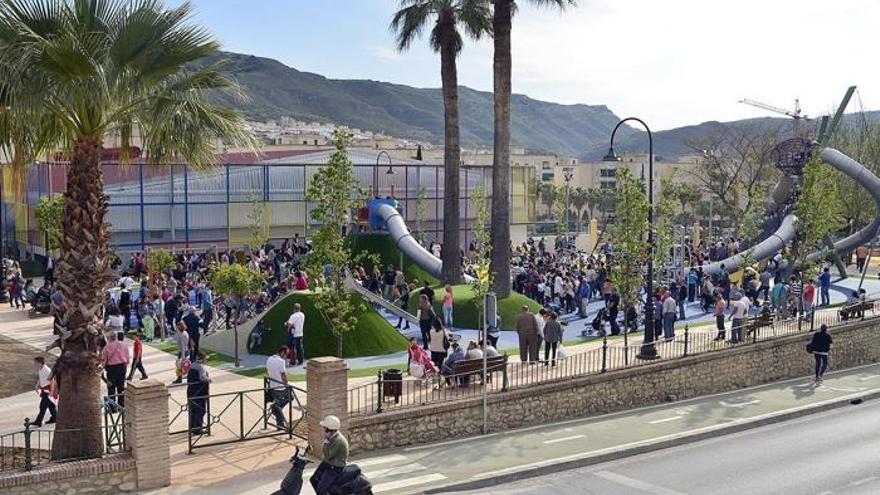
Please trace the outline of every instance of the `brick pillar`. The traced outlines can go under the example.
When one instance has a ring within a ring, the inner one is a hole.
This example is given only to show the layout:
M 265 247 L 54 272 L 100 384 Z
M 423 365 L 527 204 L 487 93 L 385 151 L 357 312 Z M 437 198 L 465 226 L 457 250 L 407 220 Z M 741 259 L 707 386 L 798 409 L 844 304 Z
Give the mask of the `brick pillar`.
M 318 423 L 327 415 L 336 415 L 341 420 L 343 431 L 347 425 L 348 413 L 347 366 L 344 360 L 333 357 L 319 357 L 308 360 L 306 377 L 307 383 L 307 416 L 309 444 L 314 454 L 320 457 L 323 438 L 323 427 Z
M 168 400 L 169 394 L 164 384 L 154 378 L 141 381 L 133 381 L 128 384 L 125 391 L 125 406 L 126 442 L 136 463 L 137 475 L 137 490 L 141 491 L 168 486 L 171 482 L 169 433 L 168 426 L 169 417 Z

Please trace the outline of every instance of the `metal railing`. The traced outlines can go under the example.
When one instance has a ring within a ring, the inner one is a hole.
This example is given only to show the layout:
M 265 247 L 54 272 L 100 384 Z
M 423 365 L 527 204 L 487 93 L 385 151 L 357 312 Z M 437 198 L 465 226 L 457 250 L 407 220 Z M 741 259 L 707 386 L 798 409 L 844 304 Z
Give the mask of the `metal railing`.
M 812 332 L 824 324 L 831 328 L 854 321 L 876 318 L 877 301 L 867 301 L 865 310 L 855 312 L 845 321 L 841 316 L 841 308 L 818 309 L 784 319 L 772 319 L 770 323 L 761 323 L 758 318 L 748 318 L 739 330 L 737 343 L 732 341 L 733 332 L 729 321 L 723 338 L 719 338 L 714 325 L 693 330 L 687 325 L 672 339 L 660 338 L 652 344 L 656 350 L 656 359 L 641 359 L 642 342 L 630 344 L 628 340 L 609 342 L 608 336 L 603 337 L 601 346 L 555 359 L 526 362 L 510 362 L 506 364 L 507 387 L 502 386 L 500 372 L 492 373 L 496 377 L 487 384 L 487 393 L 493 394 L 560 380 L 597 374 L 663 361 L 679 359 L 694 355 L 723 351 L 788 336 Z M 441 375 L 420 379 L 390 378 L 380 371 L 375 382 L 353 387 L 348 390 L 349 415 L 366 416 L 390 410 L 413 408 L 431 404 L 483 396 L 482 370 L 471 373 L 445 376 Z
M 93 451 L 90 444 L 96 432 L 89 429 L 47 429 L 35 427 L 29 418 L 24 418 L 23 430 L 0 435 L 0 471 L 30 471 L 35 467 L 51 462 L 62 462 L 94 458 Z M 103 423 L 100 427 L 100 433 L 103 444 L 103 455 L 121 454 L 128 451 L 125 433 L 125 411 L 116 401 L 117 397 L 105 397 L 103 408 Z
M 177 409 L 169 422 L 169 435 L 187 434 L 188 454 L 199 448 L 222 445 L 250 440 L 280 436 L 307 438 L 304 424 L 306 407 L 300 399 L 305 396 L 305 390 L 289 384 L 281 384 L 265 376 L 262 388 L 213 394 L 192 395 L 188 394 L 184 397 L 175 397 L 175 391 L 193 386 L 185 383 L 168 387 L 170 404 Z M 279 422 L 278 417 L 284 420 Z

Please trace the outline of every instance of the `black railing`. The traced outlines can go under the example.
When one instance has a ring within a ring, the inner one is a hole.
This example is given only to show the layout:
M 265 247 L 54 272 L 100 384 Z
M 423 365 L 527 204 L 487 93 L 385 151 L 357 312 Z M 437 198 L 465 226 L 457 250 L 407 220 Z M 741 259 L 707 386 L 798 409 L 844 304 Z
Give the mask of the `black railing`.
M 869 301 L 857 307 L 816 309 L 808 313 L 802 311 L 785 319 L 752 317 L 745 320 L 736 334 L 738 340 L 733 340 L 734 331 L 728 321 L 722 338 L 712 324 L 693 330 L 688 324 L 671 339 L 658 338 L 655 342 L 658 360 L 644 360 L 639 358 L 642 345 L 640 341 L 630 345 L 628 340 L 612 343 L 604 336 L 601 346 L 555 359 L 526 362 L 510 362 L 506 364 L 507 387 L 502 386 L 500 378 L 488 382 L 487 393 L 493 393 L 571 378 L 603 373 L 651 363 L 661 360 L 672 360 L 705 353 L 722 351 L 788 336 L 813 332 L 823 324 L 831 328 L 855 321 L 876 318 L 877 301 Z M 348 389 L 349 414 L 353 416 L 363 416 L 381 413 L 385 411 L 418 407 L 429 404 L 476 397 L 483 394 L 480 371 L 463 375 L 436 376 L 420 379 L 390 379 L 380 370 L 377 381 Z

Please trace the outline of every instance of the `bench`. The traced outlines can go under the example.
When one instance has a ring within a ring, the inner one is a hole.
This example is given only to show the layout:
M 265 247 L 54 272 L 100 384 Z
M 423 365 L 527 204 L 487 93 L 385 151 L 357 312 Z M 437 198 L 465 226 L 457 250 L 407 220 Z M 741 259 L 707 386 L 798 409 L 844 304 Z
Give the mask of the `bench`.
M 869 309 L 874 315 L 874 307 L 875 299 L 870 299 L 846 306 L 842 307 L 839 311 L 838 314 L 841 320 L 848 320 L 854 318 L 864 318 L 864 313 Z
M 746 318 L 744 322 L 745 336 L 749 336 L 757 332 L 761 328 L 772 326 L 775 317 L 770 313 L 766 314 L 762 314 L 752 317 Z
M 466 380 L 471 375 L 481 375 L 483 370 L 483 359 L 469 359 L 459 361 L 453 364 L 452 371 L 452 375 Z M 486 359 L 487 378 L 490 380 L 493 373 L 502 372 L 502 389 L 506 391 L 508 383 L 507 370 L 508 355 L 500 355 L 498 356 L 490 357 Z

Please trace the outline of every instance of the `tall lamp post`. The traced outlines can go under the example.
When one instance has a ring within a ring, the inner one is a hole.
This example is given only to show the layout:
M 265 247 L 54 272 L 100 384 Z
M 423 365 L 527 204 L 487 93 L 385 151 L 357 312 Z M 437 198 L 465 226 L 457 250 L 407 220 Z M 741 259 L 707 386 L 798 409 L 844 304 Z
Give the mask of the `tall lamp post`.
M 378 182 L 379 174 L 380 161 L 383 155 L 387 158 L 388 164 L 388 168 L 385 173 L 388 175 L 394 174 L 392 159 L 390 155 L 387 151 L 383 150 L 377 154 L 376 165 L 374 169 L 374 197 L 379 197 L 379 186 Z
M 569 248 L 568 244 L 570 224 L 570 182 L 573 177 L 573 168 L 569 167 L 564 167 L 563 170 L 564 178 L 566 189 L 566 199 L 565 230 L 565 238 L 563 246 L 564 250 Z
M 654 254 L 655 247 L 653 231 L 654 209 L 653 186 L 654 180 L 653 163 L 653 139 L 651 130 L 643 120 L 635 117 L 630 117 L 619 121 L 612 131 L 608 153 L 604 156 L 603 161 L 619 162 L 620 158 L 615 154 L 613 146 L 617 130 L 626 122 L 635 121 L 642 125 L 647 130 L 649 147 L 648 168 L 648 222 L 649 226 L 648 235 L 649 256 L 647 266 L 647 273 L 645 315 L 645 326 L 643 342 L 637 358 L 642 359 L 657 359 L 658 355 L 654 341 L 654 311 L 653 302 Z

